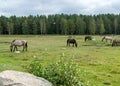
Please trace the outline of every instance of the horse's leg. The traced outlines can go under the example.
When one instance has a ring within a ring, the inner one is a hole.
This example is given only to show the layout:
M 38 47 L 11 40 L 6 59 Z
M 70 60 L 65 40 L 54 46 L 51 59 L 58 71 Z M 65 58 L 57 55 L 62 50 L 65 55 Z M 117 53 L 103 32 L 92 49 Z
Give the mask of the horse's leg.
M 16 47 L 15 45 L 15 50 L 18 51 L 17 45 Z
M 23 44 L 23 50 L 21 51 L 24 51 L 25 46 Z
M 116 41 L 116 46 L 118 46 L 118 43 Z
M 27 51 L 27 46 L 25 46 L 25 50 Z
M 73 46 L 74 48 L 74 44 L 73 42 Z
M 16 48 L 16 51 L 18 51 L 17 45 L 15 48 Z
M 114 42 L 113 41 L 111 46 L 113 47 L 114 46 Z
M 112 39 L 110 42 L 112 43 Z
M 14 52 L 16 48 L 16 46 L 14 46 L 13 51 Z

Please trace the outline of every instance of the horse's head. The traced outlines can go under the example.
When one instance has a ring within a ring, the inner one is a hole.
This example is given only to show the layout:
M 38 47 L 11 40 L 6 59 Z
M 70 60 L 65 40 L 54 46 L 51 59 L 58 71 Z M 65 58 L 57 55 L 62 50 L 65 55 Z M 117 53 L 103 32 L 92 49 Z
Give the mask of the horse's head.
M 105 38 L 105 35 L 102 39 L 102 42 Z
M 88 39 L 88 35 L 87 37 L 86 35 L 84 40 L 86 41 Z

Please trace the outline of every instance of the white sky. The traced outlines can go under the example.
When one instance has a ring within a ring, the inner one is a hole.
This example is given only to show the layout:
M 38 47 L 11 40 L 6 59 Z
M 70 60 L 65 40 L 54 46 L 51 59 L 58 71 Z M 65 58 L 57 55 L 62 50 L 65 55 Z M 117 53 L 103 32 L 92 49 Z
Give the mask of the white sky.
M 118 14 L 120 13 L 120 0 L 0 0 L 0 15 L 9 16 L 10 16 L 14 15 L 19 16 L 38 15 L 36 14 L 40 15 L 57 14 L 65 13 L 66 14 L 81 14 L 88 15 L 101 14 L 105 14 L 109 13 Z

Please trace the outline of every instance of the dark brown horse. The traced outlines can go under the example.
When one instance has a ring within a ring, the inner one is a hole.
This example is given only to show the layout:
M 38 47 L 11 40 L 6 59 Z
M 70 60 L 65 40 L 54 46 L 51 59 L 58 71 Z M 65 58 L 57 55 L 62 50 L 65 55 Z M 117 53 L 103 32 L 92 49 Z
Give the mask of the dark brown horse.
M 112 42 L 112 46 L 116 46 L 120 43 L 120 39 L 114 39 Z
M 73 48 L 75 44 L 76 48 L 77 47 L 77 43 L 75 39 L 67 39 L 67 46 L 70 46 L 70 44 L 73 44 Z
M 87 40 L 92 40 L 92 37 L 90 36 L 85 36 L 84 40 L 86 41 Z
M 13 40 L 11 43 L 10 48 L 11 53 L 13 51 L 18 51 L 17 47 L 23 46 L 23 52 L 25 48 L 27 52 L 27 46 L 28 48 L 27 41 L 25 40 Z

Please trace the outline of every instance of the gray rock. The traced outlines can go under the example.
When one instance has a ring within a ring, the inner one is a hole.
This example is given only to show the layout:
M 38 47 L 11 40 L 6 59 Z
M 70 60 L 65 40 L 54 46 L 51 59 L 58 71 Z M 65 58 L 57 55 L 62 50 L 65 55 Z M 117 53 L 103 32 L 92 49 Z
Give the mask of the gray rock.
M 0 73 L 0 86 L 53 86 L 52 83 L 51 83 L 43 78 L 34 76 L 34 75 L 27 73 L 10 70 L 6 70 L 8 71 L 4 71 Z

